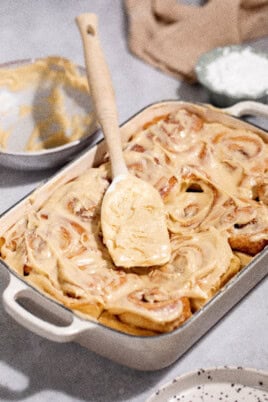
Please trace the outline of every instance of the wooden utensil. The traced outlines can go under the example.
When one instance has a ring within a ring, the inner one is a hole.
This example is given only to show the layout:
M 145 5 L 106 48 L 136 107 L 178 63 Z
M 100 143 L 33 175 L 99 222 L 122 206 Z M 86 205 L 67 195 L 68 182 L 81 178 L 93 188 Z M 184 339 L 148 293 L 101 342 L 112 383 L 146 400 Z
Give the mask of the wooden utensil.
M 111 79 L 98 36 L 98 23 L 96 14 L 83 14 L 75 18 L 82 38 L 87 72 L 90 89 L 98 120 L 102 128 L 106 141 L 110 158 L 113 180 L 103 198 L 101 210 L 101 224 L 104 242 L 107 247 L 115 265 L 124 267 L 162 265 L 170 259 L 170 244 L 166 221 L 164 206 L 160 194 L 153 186 L 129 173 L 123 155 L 116 103 Z

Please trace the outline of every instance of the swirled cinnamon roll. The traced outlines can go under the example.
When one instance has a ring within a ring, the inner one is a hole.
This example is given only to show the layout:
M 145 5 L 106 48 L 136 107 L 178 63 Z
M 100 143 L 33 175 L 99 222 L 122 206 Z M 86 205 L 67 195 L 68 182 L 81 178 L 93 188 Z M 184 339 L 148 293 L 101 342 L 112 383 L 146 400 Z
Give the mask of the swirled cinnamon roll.
M 121 322 L 125 323 L 135 328 L 142 328 L 158 332 L 170 332 L 191 316 L 191 312 L 190 308 L 189 299 L 185 297 L 181 297 L 158 287 L 139 288 L 107 305 L 109 312 L 117 316 Z
M 252 201 L 249 205 L 249 209 L 251 206 L 251 214 L 243 214 L 243 210 L 242 208 L 240 220 L 238 216 L 237 222 L 228 230 L 230 236 L 229 240 L 231 247 L 235 250 L 243 252 L 249 255 L 253 256 L 260 252 L 268 243 L 268 211 L 266 205 L 260 204 Z
M 217 203 L 220 195 L 216 187 L 215 187 L 204 178 L 199 177 L 188 168 L 188 172 L 184 170 L 176 180 L 173 186 L 165 190 L 164 200 L 168 216 L 168 228 L 173 233 L 185 233 L 196 230 L 201 227 L 205 220 Z
M 215 228 L 212 227 L 207 230 L 196 233 L 181 235 L 176 234 L 171 237 L 172 255 L 171 261 L 158 270 L 151 273 L 150 277 L 153 283 L 160 283 L 163 287 L 168 286 L 174 292 L 182 296 L 188 297 L 191 300 L 199 299 L 208 300 L 221 286 L 225 281 L 225 276 L 230 269 L 234 273 L 238 271 L 240 267 L 240 261 L 234 254 L 229 244 L 227 234 Z

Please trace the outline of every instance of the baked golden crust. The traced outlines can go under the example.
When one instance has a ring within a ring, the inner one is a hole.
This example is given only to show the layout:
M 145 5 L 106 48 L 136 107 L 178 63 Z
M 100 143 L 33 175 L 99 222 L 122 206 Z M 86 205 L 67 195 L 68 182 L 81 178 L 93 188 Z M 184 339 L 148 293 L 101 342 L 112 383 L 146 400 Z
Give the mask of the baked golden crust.
M 248 236 L 246 235 L 238 235 L 230 237 L 230 244 L 233 250 L 241 251 L 242 252 L 249 255 L 254 256 L 262 250 L 268 243 L 267 239 L 263 239 L 255 241 L 250 240 Z
M 104 311 L 100 316 L 98 320 L 101 324 L 102 324 L 118 331 L 126 333 L 131 335 L 142 336 L 154 336 L 160 334 L 152 330 L 148 330 L 141 327 L 137 327 L 128 323 L 125 323 L 121 321 L 119 317 L 107 311 Z
M 169 332 L 173 330 L 186 321 L 192 314 L 189 299 L 185 297 L 179 298 L 181 299 L 171 301 L 176 304 L 175 305 L 179 313 L 176 318 L 169 322 L 164 320 L 158 321 L 148 318 L 137 313 L 131 312 L 129 311 L 118 314 L 120 321 L 136 328 L 142 328 L 154 331 L 157 333 L 162 333 Z M 167 308 L 171 305 L 164 304 L 164 308 Z M 179 312 L 178 310 L 178 304 L 182 305 L 181 306 Z M 152 305 L 148 308 L 155 308 Z
M 235 251 L 234 254 L 239 258 L 241 267 L 242 268 L 246 266 L 252 261 L 253 257 L 245 253 Z
M 178 327 L 200 308 L 260 251 L 264 248 L 268 241 L 267 176 L 268 166 L 267 144 L 256 134 L 248 130 L 230 128 L 219 123 L 206 121 L 198 115 L 179 107 L 176 112 L 162 116 L 144 125 L 143 130 L 136 132 L 124 146 L 124 155 L 130 171 L 138 177 L 148 181 L 158 190 L 164 202 L 171 246 L 171 260 L 163 266 L 135 267 L 128 270 L 115 266 L 103 242 L 100 221 L 100 211 L 102 198 L 110 182 L 109 163 L 105 163 L 60 186 L 39 210 L 30 212 L 2 235 L 0 242 L 1 258 L 22 277 L 42 292 L 86 318 L 96 320 L 119 331 L 135 335 L 148 336 L 171 331 Z

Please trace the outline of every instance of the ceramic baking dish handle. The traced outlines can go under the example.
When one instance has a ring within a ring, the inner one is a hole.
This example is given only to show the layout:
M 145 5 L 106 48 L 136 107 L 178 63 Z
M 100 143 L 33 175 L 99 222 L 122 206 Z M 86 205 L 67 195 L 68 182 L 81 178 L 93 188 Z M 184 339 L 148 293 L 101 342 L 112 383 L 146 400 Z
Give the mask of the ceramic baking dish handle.
M 244 115 L 262 116 L 267 117 L 268 117 L 268 105 L 262 103 L 251 101 L 243 101 L 229 107 L 221 109 L 224 112 L 236 117 L 240 117 Z
M 72 322 L 66 326 L 58 326 L 48 322 L 38 317 L 31 312 L 25 309 L 18 301 L 21 298 L 25 298 L 40 304 L 40 295 L 28 286 L 14 276 L 11 276 L 9 284 L 3 293 L 3 303 L 6 311 L 18 322 L 23 326 L 36 334 L 56 342 L 68 342 L 74 340 L 78 335 L 87 330 L 91 329 L 96 326 L 94 323 L 81 319 L 72 314 Z M 57 310 L 62 308 L 57 306 Z M 44 309 L 49 311 L 49 307 Z

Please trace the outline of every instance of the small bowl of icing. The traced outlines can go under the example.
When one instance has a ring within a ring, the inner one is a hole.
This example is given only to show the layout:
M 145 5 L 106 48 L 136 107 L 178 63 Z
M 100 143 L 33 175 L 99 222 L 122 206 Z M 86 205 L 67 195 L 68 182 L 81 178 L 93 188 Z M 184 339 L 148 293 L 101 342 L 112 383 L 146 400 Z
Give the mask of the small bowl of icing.
M 202 55 L 199 59 L 196 65 L 195 70 L 198 81 L 207 89 L 212 103 L 218 106 L 223 107 L 229 106 L 243 100 L 250 100 L 266 102 L 268 91 L 268 54 L 261 52 L 250 46 L 246 46 L 232 45 L 233 46 L 219 47 L 214 49 Z

